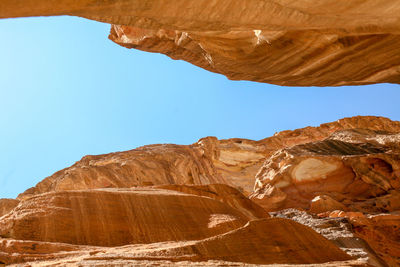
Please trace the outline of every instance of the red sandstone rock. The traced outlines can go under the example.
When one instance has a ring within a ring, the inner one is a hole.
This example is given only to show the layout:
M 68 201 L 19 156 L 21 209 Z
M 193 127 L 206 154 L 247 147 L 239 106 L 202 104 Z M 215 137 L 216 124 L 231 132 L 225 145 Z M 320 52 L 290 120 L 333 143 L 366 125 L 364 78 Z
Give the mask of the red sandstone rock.
M 325 213 L 332 217 L 350 218 L 355 234 L 366 241 L 377 254 L 374 266 L 381 266 L 379 257 L 391 266 L 399 266 L 399 247 L 400 243 L 397 234 L 400 222 L 396 216 L 389 213 L 399 213 L 400 201 L 400 134 L 394 133 L 357 129 L 335 132 L 331 137 L 322 141 L 307 143 L 280 150 L 267 160 L 257 175 L 255 192 L 249 197 L 267 210 L 276 211 L 287 208 L 301 208 L 313 213 Z
M 400 265 L 400 257 L 399 259 L 400 251 L 400 215 L 387 214 L 383 214 L 368 216 L 359 213 L 349 212 L 342 212 L 340 213 L 331 213 L 329 217 L 343 217 L 348 218 L 353 226 L 354 231 L 356 235 L 367 241 L 370 246 L 376 251 L 381 258 L 385 260 L 388 265 L 394 267 Z
M 250 200 L 237 190 L 229 186 L 221 184 L 213 184 L 211 185 L 196 186 L 180 185 L 170 185 L 158 186 L 155 188 L 160 188 L 177 191 L 189 194 L 215 199 L 224 203 L 238 210 L 249 218 L 251 219 L 270 218 L 269 214 L 262 208 Z
M 320 266 L 330 266 L 329 262 L 340 261 L 335 266 L 353 266 L 345 263 L 350 257 L 329 241 L 309 228 L 290 220 L 273 218 L 251 221 L 242 227 L 219 235 L 201 240 L 132 245 L 112 248 L 81 246 L 75 246 L 57 243 L 52 243 L 25 241 L 16 241 L 4 240 L 0 245 L 0 249 L 4 251 L 3 257 L 0 253 L 0 259 L 8 263 L 16 263 L 37 257 L 38 260 L 58 260 L 65 263 L 67 256 L 69 262 L 77 262 L 72 257 L 80 257 L 92 263 L 98 261 L 105 263 L 118 259 L 123 263 L 128 260 L 157 262 L 168 261 L 186 261 L 188 265 L 193 263 L 200 262 L 204 265 L 215 265 L 206 263 L 210 260 L 219 261 L 230 267 L 235 262 L 261 264 L 281 263 L 306 264 L 327 263 Z M 359 263 L 354 266 L 367 266 Z M 11 245 L 14 250 L 10 249 Z
M 70 167 L 57 172 L 21 194 L 18 198 L 24 199 L 33 195 L 52 191 L 103 188 L 124 188 L 134 186 L 142 186 L 172 184 L 193 184 L 197 185 L 217 183 L 226 183 L 239 189 L 246 194 L 250 194 L 253 190 L 256 176 L 266 159 L 278 150 L 296 145 L 322 140 L 327 138 L 335 132 L 346 129 L 363 129 L 368 132 L 367 136 L 351 132 L 350 135 L 356 135 L 355 139 L 363 140 L 377 134 L 368 131 L 382 131 L 390 133 L 400 133 L 400 122 L 390 120 L 386 118 L 367 116 L 363 117 L 359 116 L 340 120 L 315 127 L 308 127 L 291 131 L 284 131 L 267 138 L 257 141 L 236 138 L 224 140 L 219 140 L 214 137 L 204 138 L 190 146 L 174 145 L 153 145 L 141 147 L 133 150 L 94 156 L 86 156 Z M 377 139 L 388 147 L 392 144 L 396 144 L 396 135 L 386 135 L 377 135 Z M 334 137 L 348 139 L 353 137 Z
M 287 263 L 294 264 L 317 263 L 349 260 L 350 257 L 333 244 L 311 229 L 290 220 L 273 218 L 275 219 L 268 219 L 252 221 L 240 228 L 215 237 L 210 238 L 172 249 L 155 251 L 150 255 L 174 258 L 180 256 L 194 257 L 194 261 L 200 261 L 208 259 L 229 260 L 229 261 L 260 264 Z
M 347 209 L 345 205 L 337 201 L 331 197 L 326 195 L 320 195 L 315 197 L 315 198 L 311 200 L 310 210 L 309 211 L 316 214 L 323 213 L 328 211 L 337 210 L 347 210 Z
M 190 146 L 168 145 L 151 145 L 128 151 L 96 156 L 87 156 L 72 166 L 56 173 L 19 196 L 20 201 L 13 201 L 11 205 L 0 204 L 8 207 L 0 221 L 0 261 L 8 263 L 60 264 L 71 263 L 82 266 L 125 265 L 167 264 L 172 261 L 184 266 L 191 264 L 218 265 L 234 265 L 233 260 L 243 263 L 310 263 L 325 262 L 322 266 L 384 266 L 383 259 L 391 266 L 398 264 L 397 216 L 393 215 L 400 211 L 400 123 L 379 117 L 353 117 L 322 125 L 278 133 L 271 137 L 258 141 L 239 139 L 218 140 L 212 137 L 204 138 Z M 279 210 L 290 206 L 328 217 L 316 228 L 309 218 L 298 219 L 287 217 L 312 227 L 335 243 L 330 243 L 312 230 L 286 220 L 264 219 L 270 217 L 265 210 L 227 183 L 234 186 L 247 194 L 252 193 L 251 198 L 268 210 Z M 350 218 L 351 229 L 343 230 L 344 221 L 333 222 L 335 217 Z M 337 245 L 359 260 L 348 261 Z M 380 213 L 392 214 L 384 218 Z M 251 187 L 257 181 L 254 193 Z M 363 239 L 357 239 L 351 232 Z
M 268 210 L 278 210 L 283 208 L 296 207 L 309 209 L 313 199 L 318 195 L 325 194 L 331 199 L 331 203 L 339 201 L 342 205 L 334 204 L 329 206 L 331 210 L 347 208 L 370 212 L 381 212 L 379 208 L 370 201 L 382 202 L 384 198 L 391 199 L 392 191 L 397 192 L 400 188 L 400 153 L 382 144 L 370 143 L 357 143 L 345 142 L 334 139 L 326 139 L 326 140 L 297 146 L 279 151 L 266 161 L 257 176 L 256 189 L 251 198 Z M 393 203 L 384 207 L 385 211 L 391 211 L 399 204 Z M 327 211 L 328 205 L 321 212 Z M 400 148 L 400 138 L 397 146 Z
M 19 203 L 19 201 L 14 199 L 0 199 L 0 217 L 6 214 L 16 207 Z
M 8 238 L 49 242 L 59 242 L 71 244 L 106 246 L 115 246 L 142 243 L 152 243 L 166 241 L 197 240 L 227 232 L 242 226 L 255 217 L 258 210 L 254 211 L 250 206 L 248 211 L 252 216 L 250 217 L 222 202 L 211 198 L 169 190 L 145 188 L 135 189 L 104 189 L 80 191 L 68 191 L 42 194 L 23 201 L 13 212 L 3 217 L 0 223 L 0 236 Z M 262 219 L 269 216 L 266 214 L 260 214 Z M 231 202 L 235 201 L 235 196 L 231 195 Z
M 332 213 L 341 214 L 344 216 L 337 216 L 330 217 L 331 214 L 327 213 L 317 215 L 296 209 L 286 209 L 270 213 L 274 217 L 291 219 L 292 220 L 307 226 L 311 228 L 332 242 L 344 251 L 354 258 L 376 267 L 387 267 L 387 265 L 374 250 L 370 247 L 366 241 L 360 238 L 354 233 L 352 225 L 347 218 L 344 217 L 345 212 L 341 211 L 330 212 Z M 364 215 L 360 213 L 362 217 Z

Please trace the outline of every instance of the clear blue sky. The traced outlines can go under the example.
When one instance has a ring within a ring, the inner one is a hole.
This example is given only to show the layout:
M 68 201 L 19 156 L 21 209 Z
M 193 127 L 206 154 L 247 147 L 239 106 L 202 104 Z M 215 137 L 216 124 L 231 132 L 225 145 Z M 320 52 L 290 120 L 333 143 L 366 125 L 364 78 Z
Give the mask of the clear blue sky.
M 282 87 L 259 83 L 230 81 L 221 75 L 211 73 L 181 61 L 174 61 L 163 55 L 142 52 L 121 47 L 108 40 L 109 25 L 78 18 L 66 17 L 39 18 L 0 20 L 0 83 L 0 197 L 13 197 L 56 171 L 68 166 L 88 154 L 99 154 L 132 149 L 139 146 L 156 143 L 190 144 L 205 136 L 216 136 L 220 138 L 239 137 L 253 139 L 261 139 L 282 130 L 298 128 L 336 120 L 343 117 L 358 115 L 379 115 L 400 121 L 400 86 L 387 84 L 358 87 L 321 88 L 315 87 L 304 88 Z

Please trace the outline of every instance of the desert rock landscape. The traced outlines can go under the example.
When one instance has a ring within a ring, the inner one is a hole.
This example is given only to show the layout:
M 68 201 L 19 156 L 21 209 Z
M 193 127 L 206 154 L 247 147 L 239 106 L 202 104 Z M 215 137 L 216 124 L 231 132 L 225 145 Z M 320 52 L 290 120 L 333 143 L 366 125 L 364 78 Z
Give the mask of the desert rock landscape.
M 381 117 L 358 116 L 312 127 L 277 133 L 273 136 L 257 141 L 238 139 L 219 140 L 214 137 L 203 138 L 191 145 L 150 145 L 127 151 L 95 156 L 86 156 L 72 166 L 58 172 L 22 193 L 14 200 L 0 199 L 1 214 L 0 225 L 0 261 L 9 264 L 21 264 L 51 266 L 75 265 L 84 266 L 118 266 L 122 265 L 145 266 L 156 264 L 161 266 L 178 265 L 242 266 L 278 264 L 294 264 L 301 266 L 398 266 L 400 262 L 400 122 Z
M 14 199 L 0 199 L 0 265 L 35 266 L 330 266 L 400 266 L 400 122 L 373 116 L 355 116 L 313 127 L 280 132 L 258 141 L 238 138 L 220 140 L 215 137 L 206 137 L 190 145 L 160 144 L 149 145 L 130 150 L 101 155 L 89 155 L 46 178 Z M 150 52 L 162 53 L 173 59 L 181 59 L 212 72 L 220 73 L 233 80 L 245 80 L 289 86 L 324 86 L 363 85 L 377 83 L 400 83 L 400 4 L 394 0 L 338 1 L 234 0 L 178 0 L 171 2 L 159 0 L 115 0 L 105 1 L 83 0 L 1 0 L 0 5 L 0 18 L 70 15 L 112 24 L 109 38 L 118 45 Z

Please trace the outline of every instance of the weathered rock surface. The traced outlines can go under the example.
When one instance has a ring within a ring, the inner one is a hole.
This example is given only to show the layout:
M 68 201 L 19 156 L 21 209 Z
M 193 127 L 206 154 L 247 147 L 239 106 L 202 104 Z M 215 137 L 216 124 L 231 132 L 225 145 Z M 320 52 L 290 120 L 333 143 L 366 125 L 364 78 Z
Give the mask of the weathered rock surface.
M 204 138 L 191 145 L 151 145 L 128 151 L 95 156 L 87 156 L 72 166 L 56 173 L 20 195 L 16 201 L 0 200 L 0 207 L 6 207 L 0 220 L 0 262 L 52 265 L 74 264 L 82 266 L 129 265 L 143 266 L 157 264 L 161 266 L 180 265 L 242 266 L 254 264 L 313 264 L 310 266 L 398 266 L 400 247 L 399 237 L 400 187 L 400 123 L 379 117 L 353 117 L 322 125 L 278 133 L 271 137 L 257 141 L 242 139 L 219 140 L 213 137 Z M 273 211 L 272 216 L 286 219 L 271 218 L 267 211 Z M 304 210 L 281 210 L 288 208 Z
M 212 163 L 214 149 L 207 149 L 207 145 L 213 146 L 212 142 L 200 142 L 192 146 L 184 146 L 168 144 L 144 146 L 130 151 L 113 153 L 104 155 L 92 156 L 86 156 L 81 160 L 69 168 L 64 169 L 45 179 L 35 187 L 28 190 L 18 198 L 22 199 L 31 195 L 54 191 L 91 189 L 100 188 L 128 188 L 134 186 L 146 186 L 166 184 L 200 184 L 228 183 L 218 173 Z
M 279 263 L 319 263 L 350 260 L 349 256 L 327 240 L 309 228 L 286 219 L 268 219 L 269 215 L 234 189 L 223 185 L 195 186 L 171 186 L 166 189 L 155 188 L 105 189 L 44 193 L 25 200 L 12 212 L 4 216 L 0 222 L 0 235 L 3 239 L 1 248 L 0 259 L 6 263 L 14 263 L 28 261 L 36 256 L 38 261 L 85 255 L 97 255 L 91 260 L 123 258 L 107 251 L 106 255 L 100 255 L 94 246 L 115 246 L 141 244 L 130 248 L 129 260 L 164 260 L 177 261 L 188 260 L 196 262 L 215 260 L 260 264 Z M 324 252 L 319 251 L 321 247 L 327 248 Z M 91 245 L 91 247 L 73 245 Z M 12 239 L 25 241 L 16 242 Z
M 0 244 L 0 249 L 8 252 L 0 254 L 0 260 L 18 266 L 63 266 L 67 265 L 80 266 L 272 266 L 269 264 L 254 264 L 221 260 L 212 260 L 192 261 L 196 258 L 208 258 L 209 256 L 200 254 L 200 252 L 209 250 L 214 240 L 209 239 L 199 242 L 169 242 L 146 244 L 131 245 L 111 248 L 107 247 L 101 247 L 70 245 L 59 243 L 38 242 L 14 240 L 3 240 Z M 372 266 L 361 260 L 347 260 L 345 261 L 335 261 L 331 262 L 293 265 L 294 264 L 271 264 L 275 267 L 291 267 L 295 266 L 302 267 L 367 267 Z M 195 254 L 189 255 L 185 255 L 186 252 L 196 247 L 196 245 L 204 245 L 200 251 L 195 251 Z M 253 251 L 247 251 L 250 255 L 254 255 L 259 258 L 264 254 Z M 308 243 L 303 241 L 302 243 L 297 245 L 289 244 L 289 247 L 297 247 Z M 225 257 L 232 253 L 226 246 Z M 315 256 L 318 258 L 326 257 L 329 253 L 324 253 L 325 256 Z M 160 251 L 167 253 L 167 255 L 160 256 Z M 280 257 L 278 255 L 273 255 L 274 260 Z M 255 237 L 251 233 L 245 236 Z M 251 247 L 251 241 L 245 243 Z M 243 255 L 245 251 L 241 250 L 239 254 Z M 262 239 L 263 235 L 255 239 Z M 314 249 L 307 249 L 310 253 Z M 343 255 L 341 251 L 337 253 Z M 236 254 L 236 258 L 241 257 Z M 247 247 L 241 247 L 245 250 Z M 16 250 L 21 253 L 15 253 Z M 232 237 L 230 234 L 228 238 Z M 269 261 L 272 259 L 265 259 Z
M 394 211 L 398 207 L 396 203 L 381 206 L 376 204 L 386 198 L 389 203 L 392 196 L 397 198 L 397 193 L 400 188 L 400 154 L 398 150 L 400 146 L 400 136 L 396 134 L 385 134 L 380 132 L 379 141 L 358 143 L 355 138 L 352 143 L 336 140 L 341 134 L 340 132 L 335 134 L 333 139 L 299 145 L 278 151 L 269 159 L 265 163 L 258 174 L 255 190 L 251 198 L 268 210 L 275 210 L 294 207 L 307 209 L 311 207 L 317 211 L 323 212 L 340 208 L 368 212 Z M 384 140 L 397 140 L 397 151 L 392 147 L 386 146 Z M 374 139 L 378 134 L 374 131 L 370 138 Z M 345 136 L 349 137 L 351 131 L 347 131 Z M 320 205 L 316 207 L 317 200 Z
M 367 84 L 387 82 L 392 83 L 400 83 L 399 53 L 400 49 L 397 44 L 400 40 L 400 35 L 396 33 L 379 33 L 367 31 L 363 33 L 354 31 L 346 32 L 338 28 L 319 30 L 315 29 L 277 30 L 271 30 L 265 27 L 246 31 L 196 31 L 184 32 L 173 30 L 148 30 L 129 26 L 113 25 L 109 38 L 118 44 L 128 48 L 133 48 L 149 52 L 162 53 L 174 59 L 184 60 L 207 70 L 225 75 L 232 80 L 247 80 L 289 86 L 330 86 Z
M 33 195 L 52 191 L 103 188 L 123 188 L 135 186 L 141 186 L 171 184 L 193 184 L 197 185 L 217 183 L 226 183 L 239 189 L 247 195 L 253 191 L 256 175 L 267 158 L 280 149 L 300 144 L 322 140 L 330 136 L 335 132 L 346 129 L 366 129 L 363 131 L 379 131 L 395 133 L 400 131 L 400 122 L 394 121 L 382 117 L 362 116 L 342 119 L 335 122 L 323 124 L 318 127 L 308 127 L 291 131 L 284 131 L 262 140 L 256 141 L 238 138 L 222 140 L 212 137 L 204 138 L 190 146 L 178 145 L 153 145 L 141 147 L 133 150 L 94 156 L 86 156 L 70 167 L 57 172 L 26 191 L 17 198 L 24 199 Z M 388 146 L 396 140 L 395 135 L 387 135 L 383 134 L 376 137 Z M 357 138 L 366 138 L 357 136 Z
M 243 1 L 221 0 L 214 1 L 206 0 L 199 1 L 181 0 L 172 2 L 157 0 L 140 1 L 136 0 L 121 0 L 103 1 L 83 0 L 79 1 L 69 0 L 52 1 L 48 0 L 2 0 L 0 4 L 0 18 L 35 16 L 68 15 L 79 16 L 114 24 L 110 37 L 115 42 L 126 47 L 165 54 L 174 59 L 182 59 L 210 71 L 221 73 L 234 80 L 249 80 L 283 85 L 300 86 L 354 85 L 387 82 L 400 83 L 399 54 L 400 4 L 395 0 L 376 0 L 339 2 L 331 0 L 312 1 L 306 0 L 295 1 L 281 0 L 270 1 L 254 0 Z
M 380 257 L 369 245 L 366 241 L 358 237 L 357 233 L 354 233 L 353 226 L 347 218 L 343 217 L 331 217 L 327 216 L 321 217 L 302 211 L 295 209 L 287 209 L 270 213 L 274 217 L 290 219 L 307 226 L 311 228 L 335 244 L 351 256 L 359 259 L 373 266 L 387 266 L 385 262 Z
M 8 263 L 15 263 L 28 260 L 37 254 L 38 259 L 47 260 L 84 256 L 85 260 L 109 262 L 116 259 L 125 260 L 134 260 L 173 261 L 206 262 L 210 260 L 237 262 L 259 264 L 285 263 L 298 264 L 324 263 L 329 262 L 351 260 L 349 256 L 329 241 L 309 228 L 290 220 L 273 218 L 251 221 L 242 227 L 223 234 L 197 241 L 190 241 L 155 243 L 146 245 L 142 244 L 111 248 L 75 246 L 63 244 L 26 241 L 20 243 L 4 239 L 2 243 L 5 252 L 0 258 Z M 10 253 L 10 247 L 17 248 L 22 255 L 15 253 Z M 48 249 L 46 256 L 43 249 Z M 326 250 L 321 250 L 322 246 Z
M 396 132 L 391 132 L 362 129 L 351 129 L 334 132 L 329 138 L 320 141 L 306 143 L 279 150 L 266 161 L 256 176 L 255 192 L 249 197 L 268 211 L 277 211 L 288 208 L 298 208 L 323 216 L 350 218 L 350 225 L 355 236 L 364 239 L 376 254 L 372 255 L 368 248 L 364 246 L 364 250 L 369 256 L 371 265 L 380 266 L 383 261 L 390 266 L 396 266 L 400 265 L 399 256 L 399 250 L 400 240 L 398 236 L 400 223 L 397 215 L 400 211 L 400 135 Z M 353 236 L 352 241 L 343 243 L 351 246 L 355 244 Z M 344 236 L 335 229 L 338 236 Z
M 213 237 L 199 241 L 196 241 L 185 246 L 155 251 L 150 254 L 154 257 L 164 257 L 173 259 L 178 256 L 194 258 L 194 261 L 201 261 L 209 259 L 227 260 L 238 262 L 261 264 L 284 263 L 299 264 L 316 263 L 320 263 L 332 261 L 348 260 L 352 258 L 337 247 L 311 229 L 302 225 L 286 219 L 265 219 L 252 221 L 242 227 L 219 236 Z M 327 250 L 321 251 L 321 247 Z
M 231 198 L 230 202 L 245 210 L 250 216 L 245 215 L 238 210 L 214 198 L 198 196 L 195 189 L 189 194 L 163 189 L 138 188 L 134 189 L 104 189 L 80 191 L 68 191 L 42 194 L 24 201 L 11 213 L 3 217 L 0 223 L 0 236 L 21 240 L 32 240 L 48 242 L 59 242 L 71 244 L 105 246 L 117 246 L 140 243 L 151 243 L 167 241 L 198 240 L 224 233 L 242 226 L 252 219 L 269 218 L 268 214 L 254 204 L 245 206 L 240 204 L 244 202 L 240 193 L 236 192 L 239 197 L 226 195 L 225 198 Z M 218 189 L 214 194 L 218 197 Z
M 14 199 L 0 199 L 0 217 L 6 214 L 16 207 L 19 203 L 19 201 Z
M 195 186 L 181 185 L 168 185 L 156 186 L 156 188 L 161 188 L 185 193 L 203 197 L 211 198 L 222 202 L 241 212 L 242 214 L 246 215 L 248 219 L 252 219 L 269 218 L 269 214 L 261 207 L 250 200 L 236 189 L 226 185 L 220 184 L 212 184 L 210 185 Z
M 355 235 L 365 240 L 378 255 L 390 266 L 400 266 L 400 215 L 398 211 L 396 214 L 387 214 L 367 215 L 355 212 L 330 212 L 329 217 L 333 218 L 337 217 L 342 218 L 347 218 L 350 222 L 352 224 Z

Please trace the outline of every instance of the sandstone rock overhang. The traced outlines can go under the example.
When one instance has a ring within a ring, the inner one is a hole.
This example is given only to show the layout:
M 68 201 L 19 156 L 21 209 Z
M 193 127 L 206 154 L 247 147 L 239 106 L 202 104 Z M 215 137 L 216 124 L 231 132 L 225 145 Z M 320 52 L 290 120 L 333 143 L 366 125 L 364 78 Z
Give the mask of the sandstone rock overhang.
M 77 16 L 114 24 L 111 30 L 110 39 L 123 46 L 150 52 L 162 53 L 174 59 L 184 60 L 207 70 L 222 74 L 233 80 L 247 80 L 289 86 L 326 86 L 359 85 L 378 83 L 400 83 L 400 3 L 395 0 L 338 1 L 328 0 L 313 1 L 261 0 L 236 1 L 232 0 L 201 0 L 197 1 L 185 0 L 166 1 L 158 0 L 115 0 L 105 1 L 83 0 L 62 0 L 58 1 L 46 0 L 1 0 L 0 5 L 0 18 L 66 15 Z

